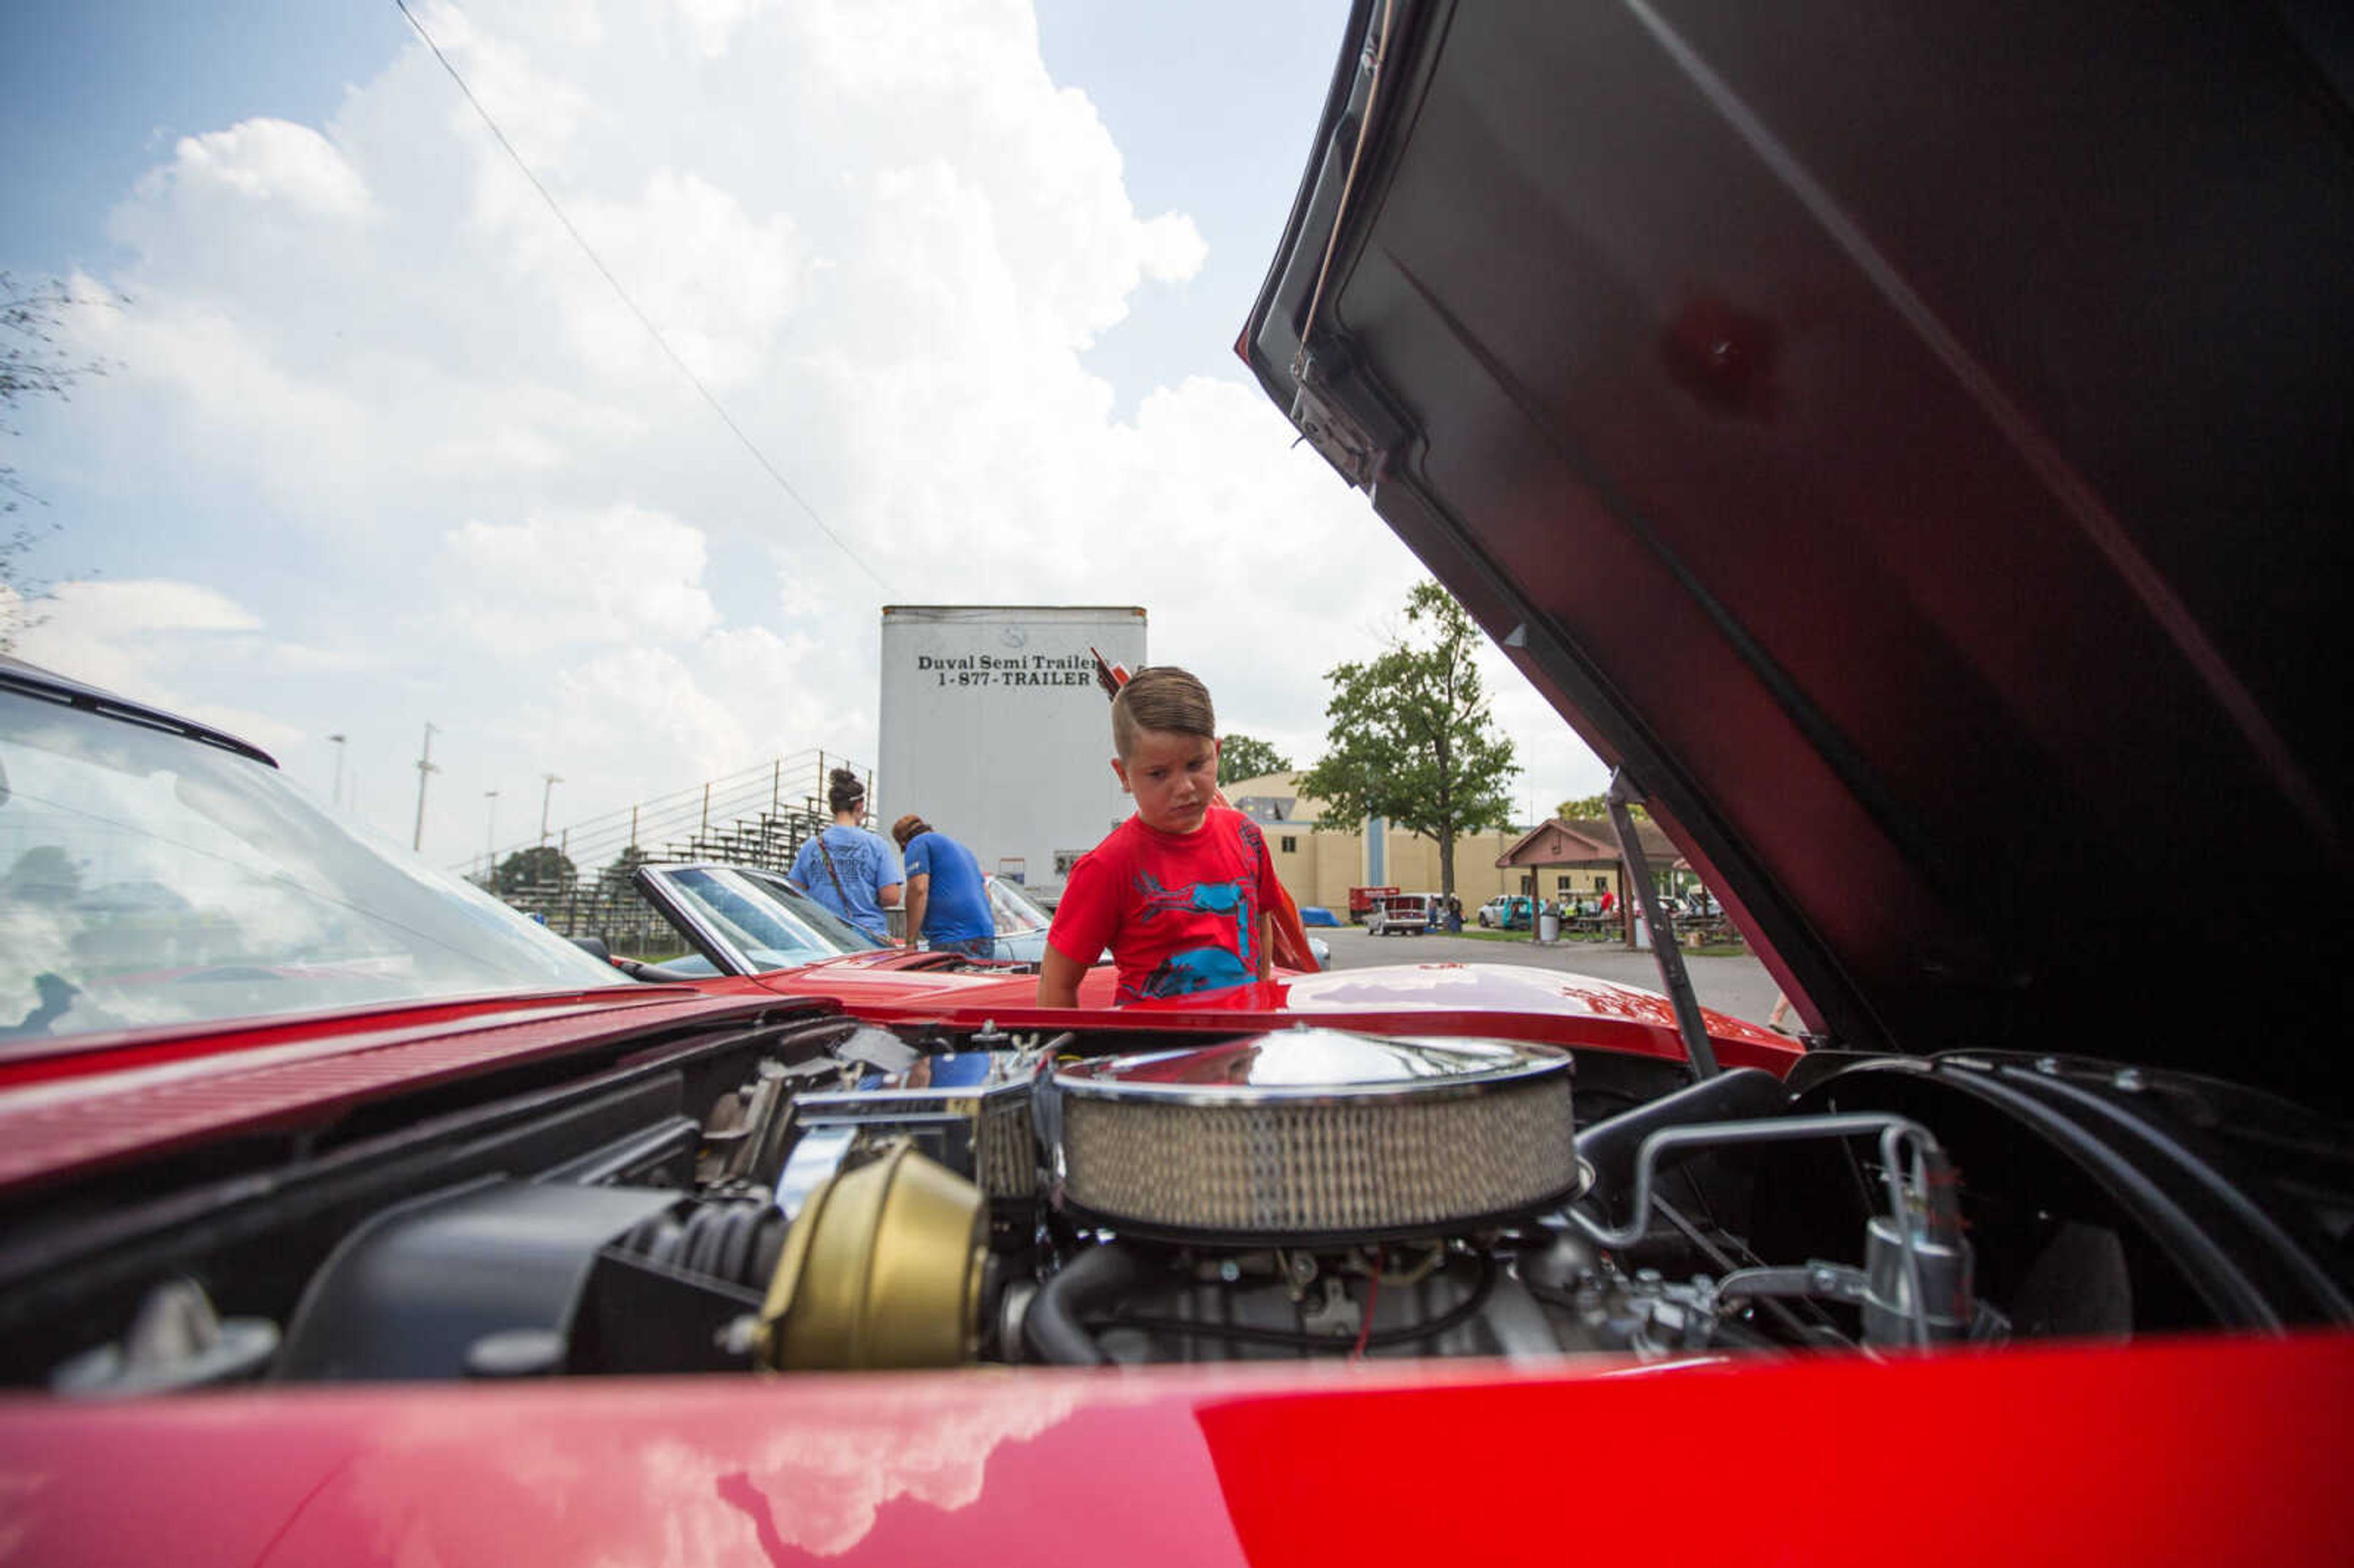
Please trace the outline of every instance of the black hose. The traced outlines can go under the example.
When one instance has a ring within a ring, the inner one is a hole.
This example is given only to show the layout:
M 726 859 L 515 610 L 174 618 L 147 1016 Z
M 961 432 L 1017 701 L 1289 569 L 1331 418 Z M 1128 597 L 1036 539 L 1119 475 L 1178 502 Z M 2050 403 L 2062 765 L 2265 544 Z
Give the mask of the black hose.
M 1083 1319 L 1110 1306 L 1138 1283 L 1144 1271 L 1142 1259 L 1125 1245 L 1115 1242 L 1095 1246 L 1082 1252 L 1044 1283 L 1031 1303 L 1023 1319 L 1023 1333 L 1030 1346 L 1044 1361 L 1058 1364 L 1098 1366 L 1110 1364 L 1110 1360 L 1084 1325 Z
M 1099 1316 L 1087 1319 L 1090 1327 L 1124 1328 L 1232 1340 L 1282 1348 L 1339 1351 L 1351 1349 L 1355 1342 L 1306 1332 L 1217 1322 L 1211 1320 L 1122 1314 Z M 1373 1331 L 1365 1337 L 1366 1349 L 1415 1342 L 1438 1337 L 1469 1321 L 1484 1306 L 1492 1290 L 1496 1270 L 1486 1254 L 1474 1254 L 1479 1275 L 1467 1298 L 1444 1313 L 1418 1324 Z

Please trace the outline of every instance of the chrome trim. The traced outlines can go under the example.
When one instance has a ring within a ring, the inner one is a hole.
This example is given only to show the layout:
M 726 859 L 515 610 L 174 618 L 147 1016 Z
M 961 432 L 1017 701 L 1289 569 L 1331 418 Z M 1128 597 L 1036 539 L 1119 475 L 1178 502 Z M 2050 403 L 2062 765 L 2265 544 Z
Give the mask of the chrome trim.
M 1217 1046 L 1192 1047 L 1139 1056 L 1095 1058 L 1053 1073 L 1055 1089 L 1068 1098 L 1100 1100 L 1146 1099 L 1158 1104 L 1232 1107 L 1265 1103 L 1297 1105 L 1343 1104 L 1407 1096 L 1434 1100 L 1475 1097 L 1554 1075 L 1574 1075 L 1574 1058 L 1560 1047 L 1521 1042 L 1479 1042 L 1507 1058 L 1489 1065 L 1468 1065 L 1459 1072 L 1389 1079 L 1295 1084 L 1212 1085 L 1171 1083 L 1124 1077 L 1108 1079 L 1097 1074 L 1149 1060 L 1180 1058 L 1235 1048 L 1235 1041 Z M 1460 1038 L 1360 1035 L 1345 1037 L 1377 1046 L 1470 1056 Z M 1257 1037 L 1273 1048 L 1310 1032 L 1305 1025 Z M 1345 1032 L 1319 1029 L 1318 1036 L 1345 1035 Z

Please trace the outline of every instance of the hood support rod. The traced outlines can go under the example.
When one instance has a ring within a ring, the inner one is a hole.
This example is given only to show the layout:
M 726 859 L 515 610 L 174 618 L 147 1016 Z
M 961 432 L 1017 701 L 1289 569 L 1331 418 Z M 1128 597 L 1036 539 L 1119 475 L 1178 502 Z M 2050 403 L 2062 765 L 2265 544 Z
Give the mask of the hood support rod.
M 1627 867 L 1631 893 L 1639 899 L 1664 990 L 1673 1007 L 1679 1030 L 1696 1079 L 1712 1078 L 1719 1070 L 1671 923 L 1650 877 L 1647 861 L 1628 808 L 1637 799 L 1623 767 L 1614 770 L 1606 800 Z

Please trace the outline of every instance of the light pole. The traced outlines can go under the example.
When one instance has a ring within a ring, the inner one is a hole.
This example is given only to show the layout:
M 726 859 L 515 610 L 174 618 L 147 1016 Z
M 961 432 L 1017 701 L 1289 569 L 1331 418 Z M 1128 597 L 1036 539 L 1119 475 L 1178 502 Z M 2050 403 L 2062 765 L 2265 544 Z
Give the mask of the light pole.
M 483 792 L 488 804 L 487 811 L 483 882 L 487 887 L 493 879 L 495 869 L 495 804 L 501 791 L 493 788 Z
M 549 773 L 544 775 L 543 810 L 539 836 L 539 843 L 545 846 L 548 834 L 549 807 L 553 786 L 565 780 L 559 776 Z
M 333 733 L 324 737 L 335 747 L 334 778 L 330 802 L 339 810 L 343 806 L 343 791 L 344 766 L 347 736 L 342 733 Z
M 417 765 L 419 775 L 417 811 L 412 841 L 412 851 L 421 850 L 421 838 L 429 776 L 440 770 L 430 760 L 430 740 L 437 727 L 429 722 L 425 725 L 422 751 Z

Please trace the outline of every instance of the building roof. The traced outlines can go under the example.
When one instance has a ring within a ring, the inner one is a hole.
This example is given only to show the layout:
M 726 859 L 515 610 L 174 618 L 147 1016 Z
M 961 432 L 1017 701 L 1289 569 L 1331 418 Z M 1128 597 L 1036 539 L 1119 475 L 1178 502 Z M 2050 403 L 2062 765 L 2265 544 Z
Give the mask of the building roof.
M 1277 821 L 1312 828 L 1319 824 L 1326 810 L 1325 802 L 1316 797 L 1301 795 L 1296 788 L 1297 770 L 1236 780 L 1223 789 L 1230 804 L 1263 823 Z
M 1525 868 L 1558 865 L 1620 864 L 1622 858 L 1616 832 L 1608 820 L 1564 819 L 1556 817 L 1538 825 L 1505 850 L 1495 861 L 1497 868 Z M 1648 821 L 1636 818 L 1634 825 L 1645 857 L 1658 866 L 1672 863 L 1680 853 L 1661 831 Z

